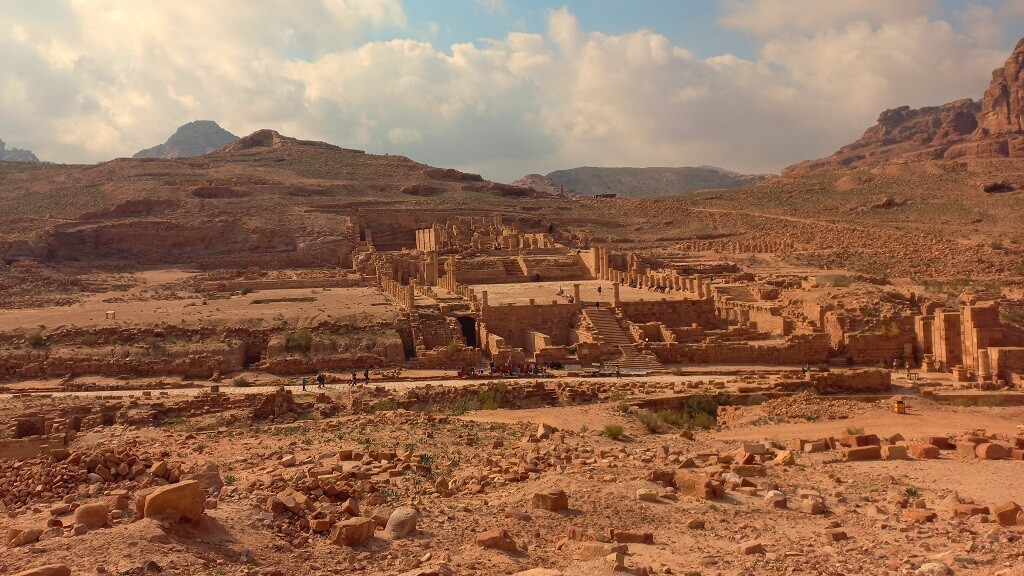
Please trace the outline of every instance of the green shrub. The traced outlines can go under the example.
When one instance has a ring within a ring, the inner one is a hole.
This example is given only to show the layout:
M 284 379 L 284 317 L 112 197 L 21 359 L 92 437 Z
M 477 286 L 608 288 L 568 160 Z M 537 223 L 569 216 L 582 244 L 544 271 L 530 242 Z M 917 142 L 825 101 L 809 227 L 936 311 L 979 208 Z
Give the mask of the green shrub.
M 245 286 L 241 288 L 240 292 L 242 295 L 246 295 L 251 293 L 255 290 L 250 286 Z
M 656 434 L 664 432 L 666 428 L 665 424 L 660 419 L 658 415 L 648 410 L 643 410 L 636 413 L 634 417 L 646 428 L 649 433 Z
M 507 385 L 503 383 L 490 384 L 486 389 L 480 391 L 478 395 L 478 399 L 481 409 L 488 410 L 500 409 L 504 401 L 504 397 L 507 390 Z
M 289 333 L 286 337 L 286 350 L 291 353 L 295 353 L 308 354 L 311 348 L 312 342 L 312 334 L 310 330 L 306 329 L 302 329 L 295 332 Z
M 617 440 L 621 438 L 624 432 L 623 426 L 616 424 L 607 424 L 603 430 L 603 434 L 607 437 L 613 440 Z
M 456 356 L 460 349 L 461 348 L 459 344 L 453 340 L 447 345 L 445 350 L 448 357 L 452 357 Z
M 243 376 L 238 376 L 232 380 L 232 384 L 236 387 L 250 387 L 253 383 Z
M 907 497 L 917 497 L 920 495 L 920 491 L 918 488 L 911 486 L 907 486 L 904 491 Z
M 399 407 L 397 403 L 394 399 L 390 398 L 386 398 L 373 406 L 373 411 L 377 412 L 381 412 L 392 411 L 397 410 Z
M 989 246 L 994 250 L 1004 250 L 1004 244 L 1001 239 L 995 239 L 990 242 Z
M 86 334 L 82 339 L 83 345 L 90 347 L 94 347 L 98 344 L 99 340 L 98 336 L 94 334 Z
M 27 338 L 27 343 L 32 347 L 36 348 L 40 347 L 44 345 L 44 338 L 41 331 L 30 334 Z

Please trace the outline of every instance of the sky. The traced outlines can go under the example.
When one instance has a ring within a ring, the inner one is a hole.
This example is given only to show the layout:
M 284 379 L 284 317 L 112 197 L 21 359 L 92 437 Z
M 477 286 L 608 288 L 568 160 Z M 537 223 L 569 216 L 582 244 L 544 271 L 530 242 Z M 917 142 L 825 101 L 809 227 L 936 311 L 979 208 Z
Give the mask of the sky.
M 165 141 L 179 125 L 198 119 L 213 120 L 239 136 L 267 127 L 296 138 L 321 140 L 374 153 L 400 154 L 425 163 L 477 173 L 507 183 L 523 175 L 582 166 L 718 166 L 747 173 L 772 173 L 801 160 L 825 156 L 860 136 L 885 109 L 906 105 L 921 107 L 984 94 L 994 68 L 1002 65 L 1024 30 L 1024 0 L 223 0 L 0 0 L 0 140 L 52 162 L 91 163 L 127 156 Z

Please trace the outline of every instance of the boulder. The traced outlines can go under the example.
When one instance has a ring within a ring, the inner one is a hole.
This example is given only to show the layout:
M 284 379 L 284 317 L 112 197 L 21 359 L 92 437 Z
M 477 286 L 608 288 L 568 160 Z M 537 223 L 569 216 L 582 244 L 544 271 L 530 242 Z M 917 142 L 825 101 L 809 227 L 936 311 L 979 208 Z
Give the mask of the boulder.
M 146 497 L 142 516 L 147 518 L 160 516 L 175 520 L 187 519 L 194 522 L 201 518 L 205 509 L 205 499 L 200 488 L 200 483 L 195 480 L 189 480 L 161 487 L 155 490 Z
M 1021 506 L 1011 500 L 1007 502 L 995 507 L 992 511 L 1000 525 L 1006 527 L 1018 525 L 1018 518 L 1022 510 Z
M 387 538 L 392 539 L 396 539 L 404 537 L 415 532 L 417 520 L 419 516 L 419 512 L 415 508 L 407 507 L 401 507 L 393 511 L 389 517 L 385 526 L 383 535 Z
M 40 536 L 43 532 L 43 529 L 18 527 L 12 527 L 7 530 L 6 539 L 10 547 L 16 547 L 34 543 L 38 541 Z
M 109 522 L 109 510 L 107 504 L 97 503 L 81 505 L 74 511 L 74 522 L 78 525 L 83 525 L 92 528 L 98 528 L 106 526 Z

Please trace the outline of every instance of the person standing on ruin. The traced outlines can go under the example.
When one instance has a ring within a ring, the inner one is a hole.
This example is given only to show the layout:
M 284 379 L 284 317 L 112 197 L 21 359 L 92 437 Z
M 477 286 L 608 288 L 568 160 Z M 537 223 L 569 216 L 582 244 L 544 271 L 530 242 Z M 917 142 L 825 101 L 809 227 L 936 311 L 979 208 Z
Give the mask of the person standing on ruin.
M 305 392 L 306 391 L 307 381 L 307 377 L 303 376 L 301 379 L 301 391 Z
M 368 369 L 369 368 L 365 369 L 363 374 L 364 378 L 364 383 L 369 386 L 370 380 L 370 373 Z
M 351 374 L 350 388 L 354 387 L 357 383 L 357 374 L 354 370 Z

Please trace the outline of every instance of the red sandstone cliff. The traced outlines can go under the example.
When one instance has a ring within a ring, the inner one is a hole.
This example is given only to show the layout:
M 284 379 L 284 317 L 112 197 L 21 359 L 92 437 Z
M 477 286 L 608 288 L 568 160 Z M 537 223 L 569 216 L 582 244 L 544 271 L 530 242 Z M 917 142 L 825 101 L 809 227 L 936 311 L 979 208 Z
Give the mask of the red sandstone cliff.
M 795 176 L 822 170 L 871 165 L 891 161 L 909 161 L 926 159 L 997 158 L 1001 157 L 1024 158 L 1024 38 L 1017 45 L 1003 67 L 994 70 L 992 80 L 981 101 L 963 99 L 939 106 L 914 109 L 906 106 L 882 112 L 875 126 L 868 129 L 860 139 L 842 148 L 830 157 L 798 163 L 783 170 L 783 176 Z

